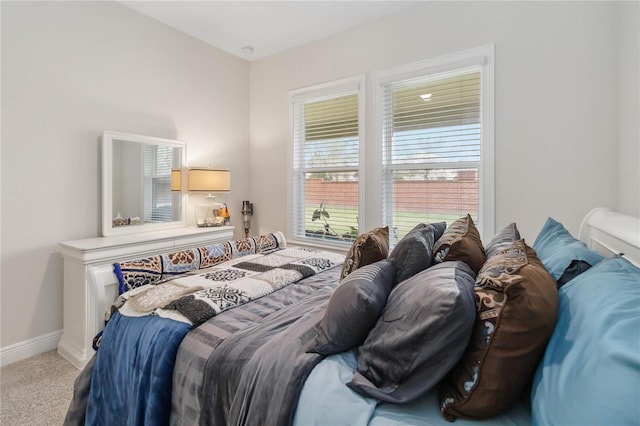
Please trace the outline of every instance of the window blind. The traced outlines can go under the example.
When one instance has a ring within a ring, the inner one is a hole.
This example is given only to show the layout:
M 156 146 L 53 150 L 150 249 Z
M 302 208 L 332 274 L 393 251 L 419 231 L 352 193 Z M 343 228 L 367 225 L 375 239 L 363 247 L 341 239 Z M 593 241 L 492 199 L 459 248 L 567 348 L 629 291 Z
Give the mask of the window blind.
M 293 233 L 296 238 L 322 238 L 339 242 L 346 241 L 351 242 L 358 234 L 359 170 L 359 125 L 358 92 L 351 91 L 321 98 L 296 100 L 293 104 L 293 145 L 294 149 L 293 188 Z
M 305 103 L 304 107 L 305 125 L 305 140 L 309 141 L 335 139 L 353 137 L 357 137 L 358 133 L 358 110 L 357 95 L 348 95 L 340 97 Z
M 146 145 L 144 147 L 143 167 L 144 191 L 145 196 L 144 203 L 144 222 L 170 222 L 174 220 L 174 196 L 171 190 L 171 171 L 174 160 L 173 157 L 173 148 L 168 146 Z
M 401 238 L 418 223 L 444 221 L 448 224 L 469 212 L 477 223 L 479 207 L 479 173 L 481 157 L 481 74 L 479 66 L 449 72 L 392 82 L 383 85 L 382 111 L 383 129 L 383 216 L 386 223 L 390 224 L 392 240 Z

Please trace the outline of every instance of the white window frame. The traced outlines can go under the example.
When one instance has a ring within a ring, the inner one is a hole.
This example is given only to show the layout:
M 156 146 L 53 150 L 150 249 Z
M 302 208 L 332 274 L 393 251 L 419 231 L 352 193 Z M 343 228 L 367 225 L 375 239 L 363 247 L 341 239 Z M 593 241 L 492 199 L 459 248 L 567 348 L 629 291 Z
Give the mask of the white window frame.
M 376 216 L 372 218 L 376 223 L 383 223 L 383 190 L 384 180 L 382 164 L 383 154 L 383 105 L 384 85 L 392 82 L 436 74 L 477 65 L 481 66 L 481 138 L 479 181 L 479 225 L 483 240 L 493 237 L 495 230 L 495 185 L 494 140 L 494 44 L 481 47 L 410 64 L 379 71 L 374 74 L 374 108 L 375 148 L 378 154 L 375 159 L 375 167 L 369 168 L 377 190 L 373 191 L 371 198 L 367 200 L 366 210 L 376 211 Z
M 292 243 L 322 247 L 333 247 L 337 249 L 344 249 L 349 247 L 353 242 L 339 242 L 300 235 L 295 235 L 295 223 L 294 209 L 296 198 L 298 202 L 304 204 L 304 193 L 294 193 L 294 181 L 295 177 L 294 164 L 294 121 L 295 105 L 309 100 L 334 97 L 338 97 L 342 94 L 349 92 L 358 92 L 358 135 L 359 145 L 358 166 L 353 169 L 358 171 L 358 208 L 361 213 L 365 202 L 364 192 L 365 184 L 365 145 L 364 141 L 365 117 L 365 75 L 361 75 L 289 91 L 289 120 L 290 126 L 287 165 L 287 236 Z M 358 214 L 358 228 L 362 234 L 364 222 L 363 214 Z
M 159 150 L 170 150 L 171 156 L 169 171 L 174 169 L 175 158 L 172 147 L 160 145 L 146 145 L 141 148 L 143 148 L 142 166 L 141 166 L 144 191 L 144 200 L 140 200 L 143 204 L 141 210 L 143 213 L 143 223 L 164 223 L 173 221 L 176 213 L 176 207 L 180 202 L 180 194 L 170 190 L 171 180 L 170 174 L 160 175 L 158 171 L 159 163 Z M 163 180 L 167 189 L 163 195 L 170 199 L 172 208 L 168 211 L 166 217 L 161 215 L 154 217 L 153 209 L 158 209 L 158 195 L 160 184 Z

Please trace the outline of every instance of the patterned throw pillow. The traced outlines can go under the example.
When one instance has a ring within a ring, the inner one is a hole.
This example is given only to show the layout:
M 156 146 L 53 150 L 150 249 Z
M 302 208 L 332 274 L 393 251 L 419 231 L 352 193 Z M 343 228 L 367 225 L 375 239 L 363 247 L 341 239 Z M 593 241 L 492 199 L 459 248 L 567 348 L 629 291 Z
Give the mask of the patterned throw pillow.
M 162 255 L 162 265 L 163 273 L 162 280 L 164 281 L 173 277 L 197 270 L 200 268 L 200 251 L 197 249 L 188 249 Z
M 256 241 L 252 238 L 247 238 L 239 240 L 230 241 L 232 252 L 232 258 L 235 258 L 253 254 L 257 253 L 256 252 Z
M 198 270 L 201 266 L 200 262 L 201 258 L 201 253 L 199 249 L 188 249 L 160 255 L 114 263 L 114 271 L 119 281 L 119 294 L 144 285 L 155 284 L 166 281 L 174 277 L 190 272 Z
M 284 236 L 279 230 L 274 233 L 266 234 L 258 236 L 250 237 L 254 239 L 256 248 L 256 253 L 267 253 L 279 249 L 286 248 L 286 240 Z
M 161 280 L 162 276 L 162 266 L 161 255 L 150 257 L 114 263 L 114 271 L 119 281 L 119 295 L 134 288 L 149 284 L 155 284 Z
M 389 231 L 388 226 L 383 228 L 376 228 L 359 236 L 353 244 L 347 254 L 342 269 L 340 279 L 341 281 L 348 275 L 357 269 L 361 267 L 387 258 L 389 253 Z
M 476 274 L 485 262 L 486 258 L 480 235 L 470 215 L 468 215 L 453 222 L 445 231 L 441 238 L 434 245 L 435 263 L 458 260 L 467 263 Z
M 487 418 L 498 414 L 506 409 L 515 401 L 532 378 L 555 326 L 557 316 L 558 298 L 555 282 L 536 255 L 534 250 L 526 245 L 524 240 L 518 240 L 508 248 L 492 256 L 479 272 L 474 289 L 477 313 L 473 334 L 463 357 L 439 385 L 441 415 L 451 422 L 457 417 L 472 418 Z
M 232 250 L 230 242 L 226 241 L 228 242 L 217 243 L 205 246 L 199 248 L 201 260 L 201 268 L 207 268 L 232 259 Z

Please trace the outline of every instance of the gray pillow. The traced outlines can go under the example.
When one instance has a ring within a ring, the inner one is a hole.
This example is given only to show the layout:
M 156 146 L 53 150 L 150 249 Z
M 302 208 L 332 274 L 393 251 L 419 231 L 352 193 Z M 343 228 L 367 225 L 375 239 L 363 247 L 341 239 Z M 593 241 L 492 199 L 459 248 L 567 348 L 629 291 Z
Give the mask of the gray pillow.
M 430 224 L 420 223 L 405 235 L 396 245 L 389 256 L 389 258 L 397 267 L 396 283 L 401 282 L 432 265 L 433 257 L 433 250 L 434 244 L 443 234 L 446 228 L 446 222 L 439 222 Z
M 476 314 L 473 290 L 475 275 L 468 265 L 459 261 L 447 261 L 419 273 L 399 284 L 392 290 L 383 313 L 376 325 L 369 333 L 364 343 L 358 350 L 358 366 L 357 371 L 348 386 L 362 395 L 393 403 L 403 403 L 411 401 L 433 388 L 457 362 L 462 356 L 471 336 Z
M 376 323 L 382 312 L 394 283 L 396 268 L 392 263 L 385 259 L 359 268 L 345 277 L 332 295 L 328 303 L 325 314 L 318 327 L 316 341 L 313 348 L 308 352 L 313 352 L 328 355 L 343 352 L 358 346 L 364 341 L 367 335 Z
M 519 240 L 521 237 L 516 225 L 516 223 L 511 223 L 505 227 L 493 237 L 491 241 L 485 246 L 485 254 L 487 259 L 494 254 L 499 252 L 505 249 L 510 247 L 514 242 Z

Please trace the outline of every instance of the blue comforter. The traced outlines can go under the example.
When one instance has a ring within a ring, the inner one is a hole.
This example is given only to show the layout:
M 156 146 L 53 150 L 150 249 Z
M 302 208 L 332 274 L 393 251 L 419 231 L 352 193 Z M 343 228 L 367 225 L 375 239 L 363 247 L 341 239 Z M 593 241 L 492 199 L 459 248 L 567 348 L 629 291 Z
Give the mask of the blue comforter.
M 141 425 L 166 424 L 171 406 L 172 373 L 178 348 L 183 338 L 192 327 L 188 324 L 156 316 L 136 317 L 126 317 L 117 312 L 107 324 L 103 333 L 100 348 L 96 355 L 95 366 L 93 370 L 86 414 L 86 425 Z
M 477 420 L 457 419 L 454 424 L 448 421 L 440 414 L 438 394 L 436 387 L 410 403 L 396 404 L 380 402 L 375 399 L 362 396 L 346 385 L 352 379 L 357 367 L 357 350 L 351 350 L 346 352 L 328 356 L 317 365 L 311 372 L 302 389 L 292 426 L 315 426 L 319 425 L 346 426 L 441 426 L 449 425 L 462 426 L 472 426 L 483 422 Z M 529 402 L 525 395 L 525 399 L 521 398 L 508 410 L 486 422 L 492 426 L 504 426 L 531 425 L 531 416 Z

